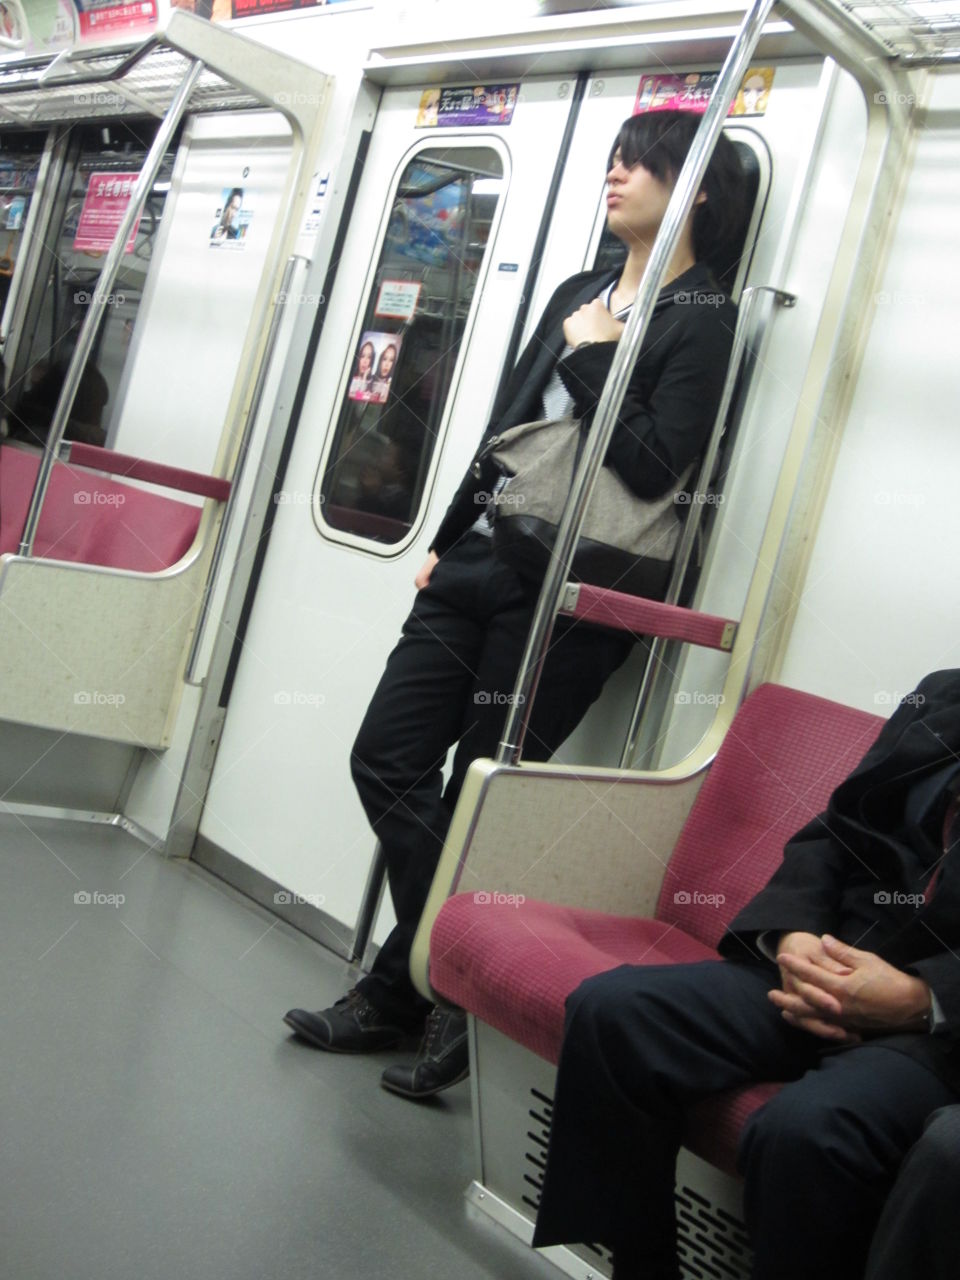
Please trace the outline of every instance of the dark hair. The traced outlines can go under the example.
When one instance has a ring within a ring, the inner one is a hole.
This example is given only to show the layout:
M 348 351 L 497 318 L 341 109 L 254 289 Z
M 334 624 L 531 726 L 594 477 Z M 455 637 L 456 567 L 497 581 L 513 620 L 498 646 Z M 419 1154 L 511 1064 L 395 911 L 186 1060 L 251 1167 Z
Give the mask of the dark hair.
M 711 267 L 719 278 L 729 278 L 731 266 L 740 250 L 749 214 L 746 176 L 733 143 L 722 133 L 717 142 L 701 184 L 707 200 L 695 206 L 692 227 L 694 253 L 697 259 Z M 702 118 L 700 114 L 687 111 L 666 110 L 637 114 L 624 121 L 610 151 L 609 165 L 619 148 L 623 164 L 629 169 L 641 164 L 657 179 L 671 185 L 675 183 Z

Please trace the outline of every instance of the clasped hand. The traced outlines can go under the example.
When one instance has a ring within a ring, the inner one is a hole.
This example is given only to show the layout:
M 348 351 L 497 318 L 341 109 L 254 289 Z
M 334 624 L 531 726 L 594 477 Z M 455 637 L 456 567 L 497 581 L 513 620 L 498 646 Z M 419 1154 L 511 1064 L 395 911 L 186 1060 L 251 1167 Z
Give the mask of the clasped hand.
M 567 344 L 574 348 L 585 342 L 599 342 L 618 341 L 624 329 L 624 324 L 613 317 L 602 300 L 598 298 L 579 307 L 577 311 L 566 318 L 563 324 L 563 332 Z
M 784 933 L 778 941 L 777 956 L 783 987 L 769 992 L 769 1000 L 779 1008 L 786 1022 L 817 1036 L 841 1043 L 855 1043 L 861 1040 L 863 1032 L 921 1029 L 924 1015 L 930 1006 L 930 990 L 925 982 L 890 965 L 875 954 L 853 948 L 826 934 L 821 937 L 805 932 Z

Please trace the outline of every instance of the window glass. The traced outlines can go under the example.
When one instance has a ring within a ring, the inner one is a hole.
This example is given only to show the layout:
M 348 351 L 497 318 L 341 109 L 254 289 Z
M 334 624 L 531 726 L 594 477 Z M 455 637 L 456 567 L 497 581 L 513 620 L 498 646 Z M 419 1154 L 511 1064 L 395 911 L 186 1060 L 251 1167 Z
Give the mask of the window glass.
M 502 160 L 492 148 L 434 147 L 418 152 L 405 167 L 394 196 L 385 239 L 353 353 L 331 450 L 321 482 L 323 520 L 331 527 L 389 545 L 401 541 L 414 523 L 426 485 L 451 382 L 496 209 L 504 185 Z
M 24 243 L 23 236 L 38 174 L 45 141 L 44 133 L 9 133 L 0 134 L 0 313 L 6 304 L 17 262 Z
M 99 276 L 115 227 L 103 210 L 109 201 L 124 207 L 158 125 L 154 122 L 125 121 L 116 125 L 73 125 L 56 196 L 53 232 L 45 239 L 13 371 L 8 371 L 8 392 L 5 398 L 6 429 L 11 436 L 43 446 L 87 309 L 95 296 Z M 150 266 L 171 178 L 178 140 L 172 140 L 130 245 L 125 253 L 81 379 L 64 437 L 104 445 L 110 413 L 116 401 L 122 373 Z

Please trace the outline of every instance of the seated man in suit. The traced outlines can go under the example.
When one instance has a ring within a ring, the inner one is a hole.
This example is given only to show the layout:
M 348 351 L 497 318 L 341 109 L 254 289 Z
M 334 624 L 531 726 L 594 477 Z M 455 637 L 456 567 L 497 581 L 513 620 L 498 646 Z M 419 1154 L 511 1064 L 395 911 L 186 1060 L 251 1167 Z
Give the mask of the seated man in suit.
M 863 1275 L 872 1234 L 900 1164 L 934 1110 L 960 1100 L 960 836 L 956 796 L 960 775 L 960 669 L 933 673 L 902 703 L 860 765 L 834 792 L 826 809 L 786 845 L 783 862 L 766 887 L 736 917 L 719 945 L 723 959 L 685 965 L 625 966 L 587 980 L 569 997 L 545 1179 L 534 1245 L 601 1240 L 613 1249 L 615 1280 L 678 1280 L 673 1178 L 686 1108 L 709 1094 L 765 1080 L 785 1081 L 784 1089 L 748 1118 L 737 1157 L 744 1180 L 745 1215 L 755 1253 L 753 1280 L 855 1280 Z

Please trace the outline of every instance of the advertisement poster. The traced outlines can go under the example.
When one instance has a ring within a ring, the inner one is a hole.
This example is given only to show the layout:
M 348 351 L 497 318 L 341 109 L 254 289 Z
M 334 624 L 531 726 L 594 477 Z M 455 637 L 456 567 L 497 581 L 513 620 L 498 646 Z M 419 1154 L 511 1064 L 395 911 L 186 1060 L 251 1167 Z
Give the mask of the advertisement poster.
M 422 94 L 416 124 L 417 128 L 509 125 L 518 99 L 519 84 L 498 85 L 449 88 L 438 87 L 425 89 Z
M 75 0 L 79 22 L 79 32 L 82 39 L 99 36 L 103 34 L 151 27 L 156 24 L 158 13 L 157 0 L 135 0 L 121 4 L 114 0 Z
M 348 0 L 232 0 L 232 16 L 230 11 L 223 16 L 237 19 L 241 18 L 289 12 L 321 7 L 328 7 L 335 4 L 348 2 Z M 231 9 L 231 0 L 213 0 L 213 20 L 223 20 L 220 11 L 221 7 Z
M 686 110 L 702 114 L 706 109 L 720 72 L 693 72 L 682 74 L 645 75 L 641 80 L 634 106 L 633 114 L 648 111 L 671 110 Z M 755 67 L 748 70 L 729 111 L 730 116 L 764 115 L 775 75 L 773 67 Z
M 402 344 L 402 336 L 388 332 L 366 331 L 362 335 L 355 360 L 353 373 L 347 394 L 351 400 L 372 403 L 382 404 L 387 402 L 393 374 Z
M 139 174 L 134 173 L 93 173 L 90 177 L 73 244 L 74 250 L 86 252 L 106 252 L 111 247 L 116 233 L 123 219 L 135 184 Z M 126 254 L 133 251 L 140 219 L 138 218 L 132 230 L 125 249 Z
M 214 214 L 214 220 L 209 239 L 210 247 L 237 250 L 243 249 L 252 219 L 252 211 L 249 206 L 249 195 L 240 187 L 222 189 L 219 203 Z

